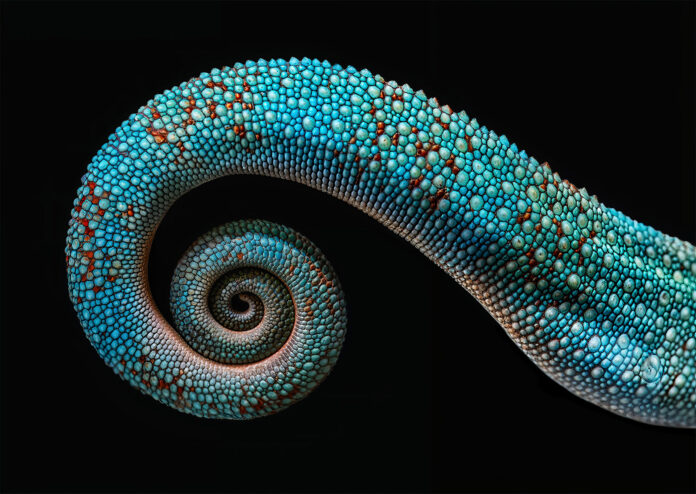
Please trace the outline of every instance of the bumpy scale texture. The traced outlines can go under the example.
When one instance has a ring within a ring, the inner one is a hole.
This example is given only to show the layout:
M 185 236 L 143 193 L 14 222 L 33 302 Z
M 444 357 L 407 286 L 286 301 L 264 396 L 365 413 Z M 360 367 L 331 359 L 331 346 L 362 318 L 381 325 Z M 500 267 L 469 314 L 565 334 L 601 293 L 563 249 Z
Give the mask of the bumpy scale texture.
M 250 418 L 277 411 L 306 395 L 327 373 L 338 355 L 345 328 L 345 310 L 337 280 L 315 246 L 287 228 L 254 220 L 222 226 L 196 241 L 175 272 L 171 299 L 179 333 L 162 317 L 152 301 L 146 279 L 147 257 L 157 224 L 174 201 L 185 192 L 218 176 L 246 173 L 280 177 L 306 184 L 353 204 L 411 242 L 479 300 L 518 345 L 548 375 L 578 396 L 619 414 L 653 424 L 696 427 L 696 249 L 688 243 L 663 234 L 604 205 L 478 122 L 410 88 L 369 73 L 314 60 L 252 61 L 205 73 L 157 96 L 123 122 L 91 162 L 74 203 L 66 247 L 70 296 L 89 340 L 114 371 L 142 391 L 171 406 L 202 417 Z M 249 307 L 240 311 L 229 306 L 235 296 Z

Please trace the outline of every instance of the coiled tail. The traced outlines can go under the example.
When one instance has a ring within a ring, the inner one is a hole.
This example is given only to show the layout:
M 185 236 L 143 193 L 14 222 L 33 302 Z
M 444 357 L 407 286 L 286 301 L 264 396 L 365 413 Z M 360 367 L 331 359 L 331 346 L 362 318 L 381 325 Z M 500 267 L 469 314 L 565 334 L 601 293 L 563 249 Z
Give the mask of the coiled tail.
M 157 96 L 119 127 L 89 165 L 72 212 L 66 247 L 70 296 L 89 339 L 105 361 L 134 386 L 169 405 L 203 417 L 250 418 L 279 410 L 305 395 L 324 378 L 337 357 L 345 331 L 345 307 L 334 273 L 315 247 L 296 232 L 268 222 L 248 221 L 222 226 L 195 242 L 175 274 L 171 296 L 178 332 L 157 311 L 147 285 L 147 255 L 157 225 L 175 199 L 192 188 L 222 175 L 248 173 L 279 177 L 304 183 L 356 206 L 414 244 L 480 301 L 528 356 L 551 377 L 582 398 L 625 416 L 653 424 L 696 427 L 696 249 L 690 244 L 665 235 L 599 203 L 500 136 L 405 85 L 385 81 L 378 75 L 317 61 L 293 59 L 251 62 L 206 73 Z

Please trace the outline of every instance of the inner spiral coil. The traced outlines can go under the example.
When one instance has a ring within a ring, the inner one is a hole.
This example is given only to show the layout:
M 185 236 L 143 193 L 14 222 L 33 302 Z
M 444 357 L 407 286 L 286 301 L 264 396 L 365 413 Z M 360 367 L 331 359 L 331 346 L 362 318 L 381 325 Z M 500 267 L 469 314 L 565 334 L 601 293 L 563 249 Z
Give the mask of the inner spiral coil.
M 289 345 L 295 351 L 318 344 L 340 348 L 344 325 L 343 304 L 335 276 L 318 249 L 305 238 L 286 227 L 263 221 L 256 220 L 230 223 L 210 231 L 195 241 L 179 261 L 173 277 L 170 300 L 176 327 L 179 333 L 194 350 L 208 359 L 224 364 L 249 365 L 272 359 L 284 347 Z M 313 361 L 327 361 L 308 356 L 308 364 L 302 364 L 302 371 L 315 371 Z M 234 301 L 247 304 L 240 310 L 234 307 Z

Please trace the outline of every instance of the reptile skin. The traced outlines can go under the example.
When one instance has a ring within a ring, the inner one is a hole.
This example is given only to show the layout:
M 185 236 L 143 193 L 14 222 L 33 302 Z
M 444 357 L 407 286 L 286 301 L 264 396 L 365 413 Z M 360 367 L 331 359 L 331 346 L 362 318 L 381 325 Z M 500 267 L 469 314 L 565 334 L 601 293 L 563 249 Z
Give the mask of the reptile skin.
M 66 256 L 70 297 L 89 340 L 113 371 L 143 392 L 172 407 L 201 417 L 245 419 L 276 412 L 307 395 L 329 372 L 339 353 L 346 327 L 345 305 L 336 276 L 317 248 L 291 229 L 263 221 L 243 221 L 224 225 L 198 239 L 180 261 L 172 283 L 171 301 L 178 332 L 162 317 L 152 300 L 147 281 L 148 252 L 158 224 L 175 199 L 195 187 L 226 174 L 254 174 L 285 178 L 311 186 L 354 205 L 412 243 L 474 296 L 539 368 L 574 394 L 620 415 L 653 424 L 696 427 L 696 247 L 663 234 L 612 209 L 560 177 L 500 135 L 416 90 L 362 70 L 306 59 L 249 62 L 205 73 L 157 96 L 122 123 L 90 163 L 77 194 L 67 236 Z

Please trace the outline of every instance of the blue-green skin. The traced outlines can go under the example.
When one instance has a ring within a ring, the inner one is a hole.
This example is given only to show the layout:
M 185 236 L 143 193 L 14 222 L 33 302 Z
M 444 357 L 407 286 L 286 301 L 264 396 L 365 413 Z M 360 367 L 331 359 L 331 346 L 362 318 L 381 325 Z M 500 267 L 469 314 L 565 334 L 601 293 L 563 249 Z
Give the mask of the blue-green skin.
M 271 356 L 253 364 L 218 363 L 195 352 L 159 314 L 150 296 L 146 278 L 147 256 L 156 227 L 171 204 L 188 190 L 222 175 L 248 173 L 280 177 L 309 185 L 356 206 L 411 242 L 479 300 L 523 351 L 549 376 L 577 395 L 618 414 L 652 424 L 696 427 L 696 249 L 690 244 L 661 233 L 599 203 L 583 189 L 577 189 L 503 137 L 413 90 L 367 72 L 309 59 L 249 62 L 205 73 L 154 98 L 121 125 L 90 163 L 72 213 L 66 247 L 70 296 L 88 338 L 105 361 L 134 386 L 165 404 L 202 417 L 250 418 L 277 411 L 306 395 L 328 373 L 342 343 L 345 312 L 337 282 L 332 282 L 333 307 L 316 303 L 306 313 L 317 321 L 303 319 L 304 339 L 293 347 L 291 362 Z M 319 286 L 331 269 L 307 240 L 297 241 L 311 253 L 287 254 L 271 240 L 283 227 L 262 222 L 242 222 L 224 227 L 213 235 L 228 258 L 238 259 L 232 246 L 248 227 L 260 244 L 251 248 L 271 260 L 266 268 L 256 259 L 250 264 L 274 272 L 291 255 L 309 276 L 298 283 L 300 293 Z M 204 315 L 206 300 L 192 303 L 193 311 Z M 295 328 L 284 350 L 299 337 Z M 174 313 L 183 300 L 173 295 Z M 474 349 L 494 356 L 494 349 Z M 194 274 L 200 269 L 179 267 Z

